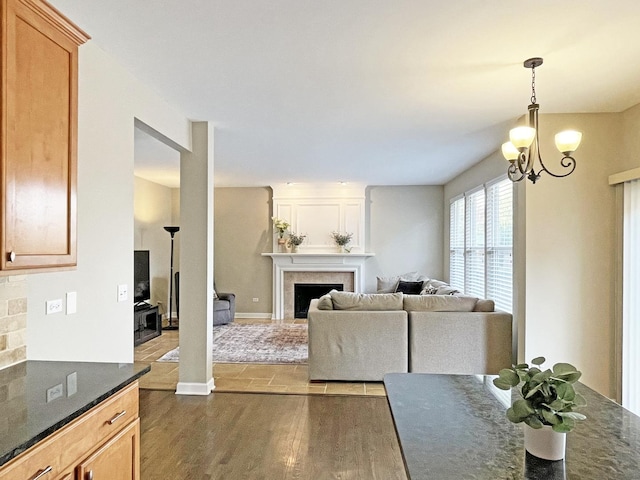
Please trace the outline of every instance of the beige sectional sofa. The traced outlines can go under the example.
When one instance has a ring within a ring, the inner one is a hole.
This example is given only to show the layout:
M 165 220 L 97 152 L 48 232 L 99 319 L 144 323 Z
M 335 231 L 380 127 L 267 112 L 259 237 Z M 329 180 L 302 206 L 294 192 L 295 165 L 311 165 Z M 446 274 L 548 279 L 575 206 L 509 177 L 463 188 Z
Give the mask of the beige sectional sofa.
M 493 302 L 465 296 L 439 295 L 406 295 L 402 293 L 374 294 L 358 294 L 335 291 L 311 302 L 308 315 L 309 337 L 309 380 L 381 381 L 386 373 L 406 373 L 497 374 L 499 370 L 512 365 L 512 315 L 504 312 L 493 311 Z

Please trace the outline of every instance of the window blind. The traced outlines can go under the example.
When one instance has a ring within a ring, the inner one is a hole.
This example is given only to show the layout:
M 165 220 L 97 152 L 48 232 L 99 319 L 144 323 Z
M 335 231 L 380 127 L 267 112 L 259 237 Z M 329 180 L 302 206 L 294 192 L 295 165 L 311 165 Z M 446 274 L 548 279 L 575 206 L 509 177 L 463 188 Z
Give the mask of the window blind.
M 451 285 L 469 295 L 495 300 L 496 309 L 512 312 L 513 304 L 513 183 L 505 178 L 474 190 L 451 202 L 450 209 L 450 263 L 449 280 Z
M 451 286 L 462 291 L 464 290 L 464 262 L 465 240 L 465 198 L 461 197 L 450 204 L 450 269 L 449 282 Z
M 513 185 L 510 180 L 506 179 L 487 186 L 487 207 L 486 236 L 487 240 L 486 259 L 486 297 L 495 300 L 496 308 L 508 312 L 512 312 L 513 270 Z
M 485 191 L 482 189 L 471 193 L 466 196 L 466 207 L 465 240 L 466 247 L 465 254 L 465 293 L 481 297 L 485 297 Z

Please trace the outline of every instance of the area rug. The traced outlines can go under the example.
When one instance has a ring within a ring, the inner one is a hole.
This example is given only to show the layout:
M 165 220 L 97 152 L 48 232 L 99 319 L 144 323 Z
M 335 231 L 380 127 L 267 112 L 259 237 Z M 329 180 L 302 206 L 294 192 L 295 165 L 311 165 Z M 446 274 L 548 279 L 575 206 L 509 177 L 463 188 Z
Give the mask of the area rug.
M 213 343 L 212 354 L 214 363 L 252 363 L 275 364 L 306 364 L 308 357 L 308 332 L 306 324 L 238 324 L 232 323 L 213 327 Z M 179 347 L 161 357 L 157 362 L 179 362 Z

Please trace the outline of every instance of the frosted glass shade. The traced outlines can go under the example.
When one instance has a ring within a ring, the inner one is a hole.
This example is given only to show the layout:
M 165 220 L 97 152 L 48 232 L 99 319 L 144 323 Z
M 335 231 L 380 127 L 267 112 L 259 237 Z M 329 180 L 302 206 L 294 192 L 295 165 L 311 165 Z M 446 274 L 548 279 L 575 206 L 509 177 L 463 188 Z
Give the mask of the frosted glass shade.
M 510 141 L 516 149 L 524 149 L 529 147 L 533 141 L 536 131 L 534 128 L 522 126 L 521 127 L 517 127 L 510 130 L 509 135 Z
M 506 160 L 510 161 L 514 161 L 518 158 L 520 153 L 516 148 L 511 142 L 507 142 L 502 144 L 502 153 Z
M 581 132 L 570 130 L 560 132 L 555 135 L 555 144 L 559 151 L 567 155 L 571 154 L 573 152 L 577 149 L 580 144 L 582 136 Z

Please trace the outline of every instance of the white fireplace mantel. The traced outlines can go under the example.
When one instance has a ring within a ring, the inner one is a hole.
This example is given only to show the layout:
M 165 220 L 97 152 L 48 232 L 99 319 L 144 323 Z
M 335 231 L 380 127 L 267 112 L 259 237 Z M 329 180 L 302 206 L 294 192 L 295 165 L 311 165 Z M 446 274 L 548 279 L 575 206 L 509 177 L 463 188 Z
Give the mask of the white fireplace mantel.
M 273 311 L 272 318 L 278 320 L 284 319 L 284 272 L 290 271 L 299 272 L 352 272 L 354 276 L 354 292 L 359 293 L 364 292 L 364 266 L 366 259 L 376 255 L 372 253 L 262 253 L 262 256 L 270 256 L 273 261 Z

